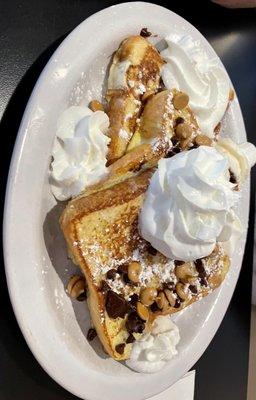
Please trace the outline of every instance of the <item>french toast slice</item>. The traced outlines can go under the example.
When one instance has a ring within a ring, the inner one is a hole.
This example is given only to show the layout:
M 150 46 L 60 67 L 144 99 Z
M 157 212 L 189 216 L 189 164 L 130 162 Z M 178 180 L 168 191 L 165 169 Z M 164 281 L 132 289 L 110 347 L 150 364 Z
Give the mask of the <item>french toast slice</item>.
M 229 259 L 224 253 L 221 247 L 217 246 L 211 255 L 203 259 L 188 263 L 184 263 L 168 259 L 151 247 L 149 243 L 140 237 L 138 226 L 138 217 L 150 179 L 155 169 L 151 168 L 147 170 L 120 176 L 117 174 L 85 191 L 77 198 L 69 202 L 60 219 L 60 224 L 67 242 L 70 255 L 74 261 L 81 269 L 86 279 L 88 287 L 88 304 L 93 324 L 106 352 L 113 358 L 120 361 L 129 358 L 132 342 L 138 339 L 146 331 L 150 331 L 152 323 L 157 315 L 171 314 L 180 310 L 209 293 L 223 281 L 229 266 Z M 136 269 L 139 274 L 133 274 Z
M 135 130 L 136 122 L 142 107 L 142 98 L 148 94 L 153 94 L 159 89 L 160 83 L 160 71 L 164 62 L 159 53 L 153 45 L 144 38 L 138 35 L 126 38 L 120 45 L 113 58 L 109 73 L 108 84 L 108 89 L 106 94 L 106 98 L 108 102 L 108 113 L 110 120 L 109 135 L 111 139 L 108 156 L 108 163 L 111 164 L 125 153 L 126 148 Z

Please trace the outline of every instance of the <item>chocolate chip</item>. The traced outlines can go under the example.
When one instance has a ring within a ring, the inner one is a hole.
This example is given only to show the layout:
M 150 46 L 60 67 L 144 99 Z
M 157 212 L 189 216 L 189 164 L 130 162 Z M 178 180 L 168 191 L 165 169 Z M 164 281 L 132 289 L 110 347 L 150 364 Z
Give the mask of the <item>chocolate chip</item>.
M 177 266 L 181 265 L 185 264 L 185 261 L 175 260 L 174 259 L 174 263 L 175 267 L 179 267 Z
M 121 296 L 111 290 L 110 289 L 107 293 L 106 304 L 106 310 L 110 318 L 114 318 L 114 319 L 119 317 L 123 318 L 128 311 L 128 306 L 126 300 Z
M 173 137 L 172 140 L 172 145 L 174 146 L 178 146 L 179 144 L 179 140 L 177 138 Z
M 139 299 L 139 296 L 135 293 L 131 295 L 129 302 L 130 305 L 131 303 L 131 305 L 136 307 L 137 303 Z
M 117 272 L 115 269 L 109 269 L 111 270 L 107 271 L 106 277 L 108 278 L 106 279 L 114 280 L 116 276 Z
M 176 126 L 185 122 L 184 118 L 180 117 L 177 117 L 175 121 L 175 124 Z
M 128 277 L 128 265 L 126 264 L 124 264 L 119 266 L 117 272 L 121 275 L 123 280 L 126 284 L 130 283 L 130 281 Z
M 156 312 L 160 310 L 156 302 L 154 302 L 150 307 L 150 308 L 152 312 Z
M 160 79 L 158 91 L 156 92 L 160 92 L 166 89 L 165 88 L 165 87 L 162 77 Z
M 174 282 L 164 282 L 163 285 L 163 289 L 168 289 L 173 291 L 175 287 L 175 286 Z
M 95 329 L 94 328 L 90 328 L 88 331 L 87 335 L 87 339 L 88 341 L 92 341 L 97 335 L 97 333 Z
M 76 299 L 77 300 L 81 302 L 85 300 L 86 300 L 87 296 L 87 294 L 85 290 L 84 292 L 79 295 Z
M 189 289 L 193 294 L 197 294 L 197 289 L 195 285 L 189 285 Z
M 128 265 L 126 264 L 122 264 L 124 265 L 120 265 L 118 268 L 118 273 L 122 274 L 120 275 L 124 274 L 127 274 L 128 272 Z
M 121 344 L 116 345 L 115 349 L 117 353 L 121 354 L 122 355 L 124 353 L 125 343 L 121 343 Z
M 149 37 L 153 34 L 150 32 L 149 32 L 147 28 L 142 28 L 142 30 L 140 32 L 140 36 L 145 37 Z
M 135 332 L 136 333 L 142 333 L 144 329 L 145 325 L 145 322 L 140 318 L 136 312 L 132 312 L 128 317 L 125 325 L 128 332 L 131 333 Z
M 178 147 L 174 146 L 176 147 L 172 147 L 172 149 L 166 154 L 165 158 L 170 158 L 179 153 L 180 153 L 181 150 L 180 147 L 176 146 Z
M 103 294 L 105 294 L 110 290 L 111 290 L 110 286 L 108 285 L 106 281 L 103 280 L 101 283 L 100 290 Z
M 229 169 L 230 179 L 229 179 L 231 183 L 236 184 L 237 184 L 237 182 L 236 178 L 234 174 L 231 170 L 232 169 Z
M 208 283 L 206 279 L 204 278 L 206 277 L 201 277 L 200 280 L 200 284 L 203 286 L 208 286 Z
M 132 343 L 135 341 L 135 336 L 134 338 L 133 334 L 130 333 L 126 341 L 127 344 Z
M 122 276 L 124 283 L 128 284 L 131 283 L 130 278 L 129 280 L 128 274 L 123 274 Z M 136 283 L 134 282 L 133 281 L 133 285 L 136 286 Z
M 181 150 L 180 146 L 177 146 L 172 149 L 172 151 L 175 153 L 173 154 L 177 154 L 181 152 Z
M 149 244 L 148 249 L 149 254 L 153 255 L 154 257 L 157 253 L 157 251 L 151 244 L 150 246 Z
M 206 275 L 205 269 L 203 264 L 202 259 L 197 259 L 195 262 L 195 266 L 198 273 L 199 273 L 199 277 L 205 277 Z
M 180 298 L 177 298 L 175 302 L 174 308 L 179 308 L 181 304 Z
M 199 278 L 205 278 L 207 275 L 205 271 L 205 270 L 201 272 L 199 272 Z

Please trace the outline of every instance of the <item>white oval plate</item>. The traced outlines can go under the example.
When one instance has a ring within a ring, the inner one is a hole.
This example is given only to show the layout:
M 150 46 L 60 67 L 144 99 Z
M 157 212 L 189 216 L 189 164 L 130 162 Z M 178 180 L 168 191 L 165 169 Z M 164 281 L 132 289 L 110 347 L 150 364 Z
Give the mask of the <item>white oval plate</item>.
M 96 340 L 92 347 L 86 340 L 86 333 L 90 323 L 85 303 L 72 302 L 65 293 L 64 286 L 74 267 L 67 258 L 66 247 L 58 226 L 58 218 L 61 206 L 56 205 L 48 184 L 48 171 L 57 118 L 62 111 L 72 104 L 86 103 L 92 98 L 100 98 L 101 90 L 109 57 L 124 37 L 139 32 L 145 25 L 151 31 L 158 34 L 156 42 L 170 33 L 189 34 L 200 43 L 209 56 L 217 57 L 214 50 L 199 32 L 181 17 L 164 8 L 149 3 L 135 2 L 110 7 L 94 15 L 83 22 L 67 37 L 48 62 L 35 87 L 28 104 L 20 127 L 12 159 L 5 206 L 4 241 L 6 272 L 11 300 L 18 322 L 30 348 L 42 367 L 61 385 L 74 394 L 84 399 L 105 400 L 142 400 L 162 391 L 171 385 L 192 367 L 205 350 L 215 333 L 226 311 L 235 287 L 241 265 L 245 239 L 245 234 L 232 261 L 231 271 L 221 288 L 174 317 L 181 332 L 181 340 L 178 347 L 179 353 L 161 372 L 153 375 L 139 374 L 105 356 Z M 246 137 L 239 104 L 235 99 L 228 111 L 223 124 L 224 134 L 243 142 Z M 246 227 L 248 215 L 249 192 L 247 183 L 243 191 L 238 213 Z

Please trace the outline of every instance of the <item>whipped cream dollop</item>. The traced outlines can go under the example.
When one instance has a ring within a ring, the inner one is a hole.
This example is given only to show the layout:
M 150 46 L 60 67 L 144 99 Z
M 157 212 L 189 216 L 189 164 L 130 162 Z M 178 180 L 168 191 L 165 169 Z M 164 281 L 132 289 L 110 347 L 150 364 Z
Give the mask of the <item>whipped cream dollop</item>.
M 110 140 L 105 134 L 109 125 L 109 120 L 107 115 L 102 111 L 92 112 L 88 107 L 72 106 L 63 112 L 57 123 L 57 130 L 52 153 L 53 159 L 51 164 L 50 179 L 51 188 L 52 192 L 57 199 L 62 201 L 78 195 L 86 187 L 97 182 L 107 174 L 106 159 L 108 148 L 108 144 Z
M 230 83 L 225 72 L 217 63 L 217 59 L 209 59 L 206 54 L 200 47 L 198 43 L 193 41 L 191 37 L 187 35 L 182 37 L 175 34 L 169 36 L 165 39 L 168 47 L 160 53 L 166 63 L 162 69 L 162 79 L 167 89 L 175 88 L 185 92 L 189 95 L 189 105 L 194 113 L 202 133 L 210 137 L 214 137 L 214 128 L 218 125 L 224 114 L 228 104 L 229 99 Z
M 113 90 L 118 89 L 122 89 L 127 87 L 127 77 L 126 75 L 127 71 L 131 64 L 131 60 L 123 60 L 125 61 L 117 62 L 113 62 L 110 69 L 109 73 L 108 84 L 108 89 Z
M 220 235 L 219 239 L 220 243 L 222 241 L 222 247 L 227 255 L 230 257 L 232 257 L 236 249 L 239 240 L 245 231 L 245 227 L 242 224 L 240 220 L 233 210 L 231 209 L 230 213 L 227 216 L 227 218 L 225 228 L 223 231 L 223 237 L 224 241 L 221 240 L 222 238 Z M 225 241 L 225 237 L 229 237 L 229 240 Z
M 152 330 L 150 334 L 146 334 L 138 341 L 134 342 L 131 353 L 130 359 L 126 361 L 127 366 L 138 372 L 147 373 L 154 373 L 162 369 L 166 364 L 170 360 L 178 353 L 176 347 L 180 340 L 179 329 L 171 320 L 169 316 L 158 316 L 154 322 Z
M 245 181 L 248 176 L 250 172 L 251 167 L 256 163 L 256 148 L 252 143 L 246 142 L 240 144 L 236 144 L 232 139 L 229 138 L 219 139 L 217 143 L 216 141 L 215 147 L 223 156 L 227 158 L 229 165 L 230 169 L 234 175 L 239 186 Z
M 226 241 L 230 239 L 231 231 L 226 225 L 230 223 L 232 208 L 238 200 L 239 193 L 232 189 L 236 186 L 229 181 L 230 177 L 228 160 L 213 147 L 202 146 L 198 148 L 182 152 L 172 157 L 160 160 L 158 164 L 158 169 L 154 174 L 149 185 L 139 218 L 139 223 L 141 235 L 163 254 L 168 258 L 186 261 L 194 260 L 209 255 L 213 250 L 217 241 Z

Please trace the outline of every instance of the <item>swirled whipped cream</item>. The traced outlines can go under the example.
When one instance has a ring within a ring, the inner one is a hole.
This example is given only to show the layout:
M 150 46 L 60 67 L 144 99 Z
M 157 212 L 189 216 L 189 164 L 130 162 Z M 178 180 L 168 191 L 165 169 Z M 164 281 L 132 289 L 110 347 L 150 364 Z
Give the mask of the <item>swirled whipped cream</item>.
M 139 224 L 142 236 L 158 250 L 168 258 L 187 261 L 204 257 L 210 254 L 213 250 L 217 241 L 226 241 L 230 239 L 230 229 L 226 229 L 226 225 L 230 222 L 230 214 L 234 205 L 238 199 L 238 193 L 232 189 L 236 186 L 229 181 L 230 177 L 228 160 L 213 147 L 200 146 L 199 148 L 177 154 L 171 158 L 159 160 L 158 169 L 154 174 L 149 185 L 139 218 Z
M 51 164 L 50 179 L 51 188 L 52 192 L 57 199 L 62 201 L 76 196 L 86 187 L 95 183 L 107 174 L 106 159 L 108 148 L 108 144 L 110 140 L 105 134 L 109 125 L 109 120 L 107 115 L 101 111 L 92 112 L 88 107 L 72 106 L 63 112 L 57 123 L 57 130 L 52 153 L 53 159 Z
M 162 369 L 166 364 L 170 360 L 178 353 L 176 347 L 180 340 L 179 329 L 171 320 L 169 316 L 159 316 L 155 320 L 151 334 L 146 334 L 139 340 L 133 343 L 130 359 L 126 361 L 127 366 L 138 372 L 147 373 L 154 373 Z
M 228 105 L 229 97 L 230 83 L 224 70 L 217 64 L 216 59 L 209 59 L 202 50 L 197 42 L 194 42 L 190 36 L 169 35 L 166 40 L 168 47 L 160 53 L 166 63 L 162 70 L 162 79 L 168 90 L 174 88 L 186 92 L 189 96 L 189 105 L 194 113 L 202 133 L 210 137 L 214 137 L 214 129 L 218 124 L 222 118 Z
M 215 147 L 223 156 L 227 158 L 229 165 L 230 169 L 234 175 L 237 183 L 240 185 L 245 181 L 248 176 L 250 172 L 251 167 L 256 163 L 256 148 L 252 143 L 246 142 L 240 144 L 236 144 L 233 140 L 229 138 L 221 139 L 217 142 L 216 141 Z

